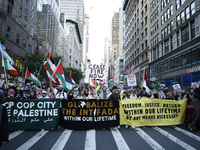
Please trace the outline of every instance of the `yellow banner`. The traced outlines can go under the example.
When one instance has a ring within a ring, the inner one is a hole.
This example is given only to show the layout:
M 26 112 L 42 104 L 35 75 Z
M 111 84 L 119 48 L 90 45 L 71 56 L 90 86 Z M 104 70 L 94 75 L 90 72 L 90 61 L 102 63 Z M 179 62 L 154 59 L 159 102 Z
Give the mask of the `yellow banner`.
M 141 126 L 154 126 L 171 125 L 175 125 L 183 123 L 185 118 L 185 114 L 186 110 L 187 100 L 185 99 L 179 101 L 171 100 L 152 99 L 146 98 L 142 98 L 140 99 L 129 99 L 121 100 L 120 103 L 120 125 Z

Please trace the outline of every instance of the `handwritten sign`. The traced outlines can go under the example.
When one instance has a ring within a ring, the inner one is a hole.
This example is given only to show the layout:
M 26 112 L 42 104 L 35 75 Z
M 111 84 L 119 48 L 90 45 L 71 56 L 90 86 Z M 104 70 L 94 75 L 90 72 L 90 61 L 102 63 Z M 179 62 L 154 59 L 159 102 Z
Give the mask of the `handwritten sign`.
M 136 86 L 137 85 L 136 78 L 135 74 L 131 74 L 133 75 L 129 75 L 128 74 L 127 79 L 128 86 Z
M 106 79 L 106 65 L 91 64 L 87 64 L 86 67 L 86 78 L 91 79 Z
M 55 99 L 47 99 L 49 100 L 43 99 L 36 99 L 18 100 L 14 99 L 16 100 L 9 100 L 4 103 L 7 109 L 8 114 L 9 130 L 21 130 L 19 129 L 26 130 L 45 129 L 51 129 L 56 128 L 59 118 L 59 111 L 60 101 Z

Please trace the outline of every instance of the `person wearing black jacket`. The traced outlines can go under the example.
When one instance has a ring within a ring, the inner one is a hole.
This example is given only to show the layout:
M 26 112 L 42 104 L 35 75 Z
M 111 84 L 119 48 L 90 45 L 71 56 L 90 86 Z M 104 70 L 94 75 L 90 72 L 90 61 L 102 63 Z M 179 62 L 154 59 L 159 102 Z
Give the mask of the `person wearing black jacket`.
M 2 105 L 2 104 L 4 100 L 4 93 L 1 89 L 0 92 L 0 147 L 5 147 L 8 142 L 9 131 L 8 128 L 8 119 L 6 107 Z
M 112 90 L 113 90 L 111 95 L 109 96 L 108 100 L 116 100 L 120 101 L 120 96 L 117 92 L 117 88 L 118 90 L 117 86 L 113 86 Z

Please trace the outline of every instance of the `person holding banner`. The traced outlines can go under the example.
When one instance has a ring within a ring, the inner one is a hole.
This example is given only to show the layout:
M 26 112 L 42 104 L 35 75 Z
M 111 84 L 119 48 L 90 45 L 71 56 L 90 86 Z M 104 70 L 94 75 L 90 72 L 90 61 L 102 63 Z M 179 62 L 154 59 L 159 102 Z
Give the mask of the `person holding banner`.
M 9 131 L 8 126 L 8 117 L 6 107 L 5 107 L 2 105 L 5 97 L 4 94 L 4 93 L 1 89 L 0 92 L 0 149 L 3 145 L 4 148 L 8 142 Z
M 84 90 L 82 89 L 80 89 L 78 95 L 77 93 L 76 99 L 86 99 L 86 97 L 84 93 Z
M 108 99 L 110 95 L 107 90 L 106 87 L 103 87 L 103 89 L 101 93 L 99 95 L 99 99 L 103 99 L 104 100 Z
M 38 97 L 38 99 L 49 99 L 49 96 L 47 96 L 47 92 L 43 90 L 42 92 L 42 96 Z
M 66 99 L 67 99 L 67 94 L 68 93 L 64 92 L 64 86 L 63 85 L 59 85 L 58 89 L 52 87 L 52 83 L 50 83 L 50 87 L 52 91 L 53 90 L 55 97 L 56 98 L 61 100 Z
M 108 100 L 111 100 L 116 101 L 116 100 L 120 101 L 120 96 L 117 92 L 117 86 L 113 86 L 112 90 L 113 90 L 111 95 L 109 96 Z
M 67 99 L 67 100 L 71 100 L 70 101 L 75 99 L 71 90 L 68 94 Z
M 95 99 L 99 100 L 99 98 L 96 93 L 95 90 L 91 89 L 90 92 L 89 97 L 88 95 L 88 99 Z
M 130 98 L 137 98 L 137 96 L 135 92 L 136 91 L 132 89 L 131 91 Z

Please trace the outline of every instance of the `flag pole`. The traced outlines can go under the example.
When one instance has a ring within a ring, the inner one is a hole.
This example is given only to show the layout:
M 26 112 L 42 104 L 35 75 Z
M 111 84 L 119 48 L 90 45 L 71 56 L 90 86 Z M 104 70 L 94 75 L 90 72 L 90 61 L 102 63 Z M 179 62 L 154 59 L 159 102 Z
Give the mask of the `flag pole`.
M 40 67 L 37 77 L 38 79 L 38 77 L 40 74 L 40 73 L 43 63 L 40 65 Z M 45 54 L 43 61 L 44 63 L 44 61 L 47 56 Z M 48 55 L 48 52 L 47 53 Z
M 50 79 L 51 81 L 55 73 L 56 72 L 59 65 L 58 64 L 54 73 L 53 73 Z M 59 64 L 61 62 L 61 58 L 58 63 Z
M 5 73 L 6 82 L 8 84 L 8 81 L 7 81 L 7 73 L 6 73 L 5 64 L 4 63 L 3 55 L 2 56 L 3 65 L 4 65 L 4 73 Z M 2 54 L 2 53 L 1 53 Z

